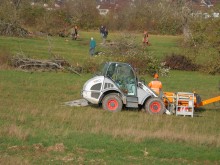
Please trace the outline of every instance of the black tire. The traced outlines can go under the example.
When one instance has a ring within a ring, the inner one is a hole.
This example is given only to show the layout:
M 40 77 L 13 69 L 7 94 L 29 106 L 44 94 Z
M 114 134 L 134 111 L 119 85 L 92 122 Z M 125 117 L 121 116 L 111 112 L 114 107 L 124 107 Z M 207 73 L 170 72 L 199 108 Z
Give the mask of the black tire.
M 148 100 L 147 101 L 145 104 L 145 111 L 149 113 L 150 114 L 161 114 L 165 113 L 166 108 L 165 107 L 164 103 L 160 98 L 154 97 L 156 98 L 151 98 Z
M 111 112 L 118 112 L 122 110 L 122 101 L 118 95 L 116 94 L 110 94 L 106 95 L 102 101 L 102 106 L 104 110 L 107 110 Z

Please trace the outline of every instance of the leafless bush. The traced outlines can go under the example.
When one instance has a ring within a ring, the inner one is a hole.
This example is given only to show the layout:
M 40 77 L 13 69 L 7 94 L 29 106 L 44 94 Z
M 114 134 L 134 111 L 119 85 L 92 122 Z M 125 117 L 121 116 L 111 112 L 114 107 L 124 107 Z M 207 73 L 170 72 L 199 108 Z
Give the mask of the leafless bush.
M 109 43 L 105 44 L 106 51 L 104 54 L 110 58 L 114 59 L 116 61 L 125 62 L 131 64 L 135 69 L 136 67 L 140 75 L 141 74 L 145 74 L 147 73 L 152 75 L 156 72 L 158 72 L 162 75 L 164 76 L 168 75 L 169 71 L 169 67 L 165 66 L 164 63 L 154 57 L 153 56 L 153 55 L 149 53 L 147 47 L 142 47 L 144 46 L 140 43 L 138 44 L 136 40 L 136 36 L 128 34 L 121 34 L 121 36 L 114 41 Z
M 9 36 L 25 37 L 28 36 L 28 31 L 25 29 L 21 27 L 17 24 L 7 23 L 0 20 L 0 35 Z
M 136 43 L 136 36 L 128 34 L 126 34 L 122 33 L 119 38 L 117 38 L 114 42 L 110 42 L 104 45 L 107 47 L 105 54 L 106 53 L 108 55 L 125 55 L 123 56 L 130 55 L 136 55 L 141 53 L 143 49 Z

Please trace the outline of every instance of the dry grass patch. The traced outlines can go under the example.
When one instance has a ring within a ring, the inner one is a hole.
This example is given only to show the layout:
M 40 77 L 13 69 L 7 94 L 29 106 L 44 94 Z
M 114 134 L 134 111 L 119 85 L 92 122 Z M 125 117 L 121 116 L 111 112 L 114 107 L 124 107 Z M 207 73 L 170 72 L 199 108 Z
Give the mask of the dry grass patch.
M 17 156 L 13 155 L 15 156 L 9 156 L 11 155 L 3 154 L 5 155 L 0 155 L 0 164 L 3 165 L 30 165 L 31 163 L 27 160 L 24 159 L 24 158 Z
M 48 151 L 51 152 L 49 151 L 58 152 L 64 152 L 65 151 L 65 147 L 63 143 L 59 143 L 57 144 L 53 145 L 55 146 L 51 146 L 47 147 L 47 151 Z
M 23 115 L 19 115 L 17 118 L 17 121 L 20 123 L 25 124 L 27 120 L 26 117 L 26 115 L 22 114 Z
M 55 119 L 56 117 L 59 121 L 61 125 L 62 124 L 71 120 L 72 112 L 70 111 L 64 111 L 66 112 L 61 111 L 59 113 L 58 111 L 55 115 Z
M 106 162 L 102 159 L 89 159 L 89 160 L 84 157 L 86 157 L 85 155 L 89 153 L 95 153 L 99 154 L 104 152 L 104 150 L 100 149 L 102 150 L 91 150 L 86 148 L 76 147 L 75 148 L 73 153 L 67 153 L 66 155 L 62 156 L 61 155 L 56 157 L 56 160 L 61 161 L 65 163 L 80 164 L 95 164 L 93 165 L 102 164 L 106 164 Z
M 27 138 L 28 138 L 30 134 L 30 130 L 28 128 L 27 130 L 14 124 L 12 124 L 8 126 L 4 126 L 2 130 L 1 131 L 1 135 L 5 136 L 19 138 L 17 139 L 23 140 L 27 140 Z
M 119 137 L 124 139 L 131 140 L 136 142 L 140 142 L 146 139 L 151 138 L 157 138 L 159 139 L 179 142 L 177 141 L 186 142 L 192 144 L 202 144 L 220 147 L 220 137 L 217 132 L 216 124 L 219 123 L 214 116 L 198 117 L 193 118 L 189 117 L 183 117 L 169 116 L 163 115 L 157 116 L 149 115 L 145 113 L 141 112 L 130 112 L 130 111 L 118 113 L 113 114 L 102 110 L 101 108 L 95 107 L 87 107 L 82 109 L 78 108 L 74 110 L 70 113 L 65 111 L 57 113 L 55 120 L 60 121 L 61 125 L 68 123 L 65 127 L 58 129 L 61 134 L 62 130 L 67 136 L 72 130 L 76 130 L 82 132 L 100 134 L 105 134 L 113 136 L 115 138 Z M 204 123 L 205 120 L 209 120 L 209 123 Z
M 8 150 L 15 151 L 28 150 L 26 151 L 30 150 L 34 150 L 36 152 L 45 152 L 43 153 L 48 152 L 63 152 L 65 151 L 65 147 L 63 143 L 56 143 L 56 144 L 52 146 L 44 147 L 42 143 L 36 143 L 38 144 L 34 144 L 31 146 L 16 146 L 18 145 L 8 147 Z

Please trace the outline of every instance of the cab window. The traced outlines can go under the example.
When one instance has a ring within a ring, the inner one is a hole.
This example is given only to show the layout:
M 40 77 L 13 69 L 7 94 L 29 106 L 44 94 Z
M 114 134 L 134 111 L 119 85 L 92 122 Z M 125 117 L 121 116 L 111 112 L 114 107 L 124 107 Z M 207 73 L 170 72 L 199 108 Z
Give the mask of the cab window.
M 129 65 L 125 64 L 114 64 L 114 63 L 110 65 L 107 72 L 107 76 L 113 80 L 124 94 L 127 95 L 136 96 L 137 88 L 135 75 L 132 69 Z

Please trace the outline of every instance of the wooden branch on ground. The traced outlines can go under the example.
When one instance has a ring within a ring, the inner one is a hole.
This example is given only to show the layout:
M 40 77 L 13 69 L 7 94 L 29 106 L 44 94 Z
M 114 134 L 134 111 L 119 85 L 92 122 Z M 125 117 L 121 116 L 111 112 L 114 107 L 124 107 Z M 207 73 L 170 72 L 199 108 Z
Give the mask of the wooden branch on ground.
M 11 60 L 11 65 L 14 67 L 19 68 L 25 70 L 54 70 L 52 69 L 57 70 L 68 71 L 72 73 L 74 73 L 80 76 L 80 74 L 77 70 L 76 72 L 77 67 L 74 67 L 69 64 L 66 60 L 62 59 L 44 60 L 40 60 L 32 59 L 24 57 L 14 56 Z

